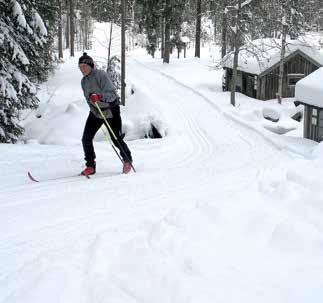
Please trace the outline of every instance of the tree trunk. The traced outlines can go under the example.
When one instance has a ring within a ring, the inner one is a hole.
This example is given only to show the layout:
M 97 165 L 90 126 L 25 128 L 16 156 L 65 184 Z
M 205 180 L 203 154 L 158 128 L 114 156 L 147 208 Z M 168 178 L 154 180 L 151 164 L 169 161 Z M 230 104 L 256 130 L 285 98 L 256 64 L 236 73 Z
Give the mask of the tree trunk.
M 74 14 L 74 0 L 69 0 L 70 8 L 69 12 L 70 26 L 70 56 L 73 57 L 74 57 L 75 37 L 75 31 Z
M 164 58 L 165 44 L 165 20 L 162 16 L 161 21 L 161 58 Z
M 108 66 L 110 65 L 111 49 L 112 40 L 113 30 L 113 22 L 110 22 L 110 29 L 109 38 L 108 53 Z
M 285 57 L 286 49 L 286 42 L 287 32 L 288 28 L 286 22 L 286 7 L 284 3 L 283 5 L 283 10 L 284 14 L 282 22 L 282 26 L 281 45 L 280 61 L 279 70 L 279 78 L 278 91 L 277 95 L 278 103 L 280 104 L 282 103 L 283 93 L 284 70 Z
M 211 11 L 213 25 L 214 33 L 213 38 L 214 36 L 214 44 L 216 44 L 217 38 L 217 22 L 216 11 L 217 5 L 215 0 L 212 0 L 210 3 L 210 13 Z
M 58 3 L 58 11 L 59 9 L 58 16 L 59 20 L 58 21 L 58 48 L 59 58 L 63 58 L 63 39 L 62 16 L 62 4 L 60 0 Z
M 65 4 L 66 6 L 66 16 L 65 33 L 65 47 L 68 48 L 70 47 L 70 26 L 69 9 L 69 0 L 66 0 Z
M 278 103 L 281 104 L 282 102 L 283 94 L 283 90 L 284 72 L 285 55 L 286 51 L 286 36 L 287 28 L 285 25 L 283 30 L 282 37 L 282 41 L 280 58 L 279 73 L 279 80 L 278 91 L 277 95 Z
M 237 75 L 238 61 L 239 54 L 240 48 L 240 22 L 241 2 L 243 0 L 238 0 L 238 8 L 236 14 L 235 23 L 234 44 L 234 54 L 233 71 L 231 87 L 231 92 L 230 99 L 231 105 L 236 106 L 235 94 L 236 92 Z
M 165 11 L 165 48 L 163 60 L 164 63 L 169 63 L 170 61 L 170 46 L 171 48 L 170 41 L 170 23 L 171 5 L 170 0 L 166 0 Z
M 200 58 L 201 38 L 201 4 L 201 0 L 197 0 L 196 15 L 196 28 L 195 45 L 195 57 L 196 57 Z
M 227 21 L 226 8 L 227 0 L 224 0 L 223 2 L 224 6 L 222 16 L 222 30 L 221 45 L 222 43 L 221 56 L 222 58 L 226 55 L 227 51 Z
M 217 37 L 217 21 L 216 16 L 213 16 L 213 20 L 214 30 L 214 42 L 216 45 Z
M 85 20 L 84 35 L 84 49 L 89 49 L 89 38 L 88 40 L 89 36 L 89 19 L 87 16 Z
M 169 22 L 166 22 L 165 27 L 165 47 L 163 61 L 165 63 L 169 63 L 170 61 L 170 26 Z
M 125 44 L 125 21 L 126 15 L 125 17 L 126 11 L 126 7 L 125 0 L 122 0 L 121 3 L 121 104 L 124 105 L 125 105 L 125 89 L 126 85 L 125 80 L 125 53 L 126 49 Z

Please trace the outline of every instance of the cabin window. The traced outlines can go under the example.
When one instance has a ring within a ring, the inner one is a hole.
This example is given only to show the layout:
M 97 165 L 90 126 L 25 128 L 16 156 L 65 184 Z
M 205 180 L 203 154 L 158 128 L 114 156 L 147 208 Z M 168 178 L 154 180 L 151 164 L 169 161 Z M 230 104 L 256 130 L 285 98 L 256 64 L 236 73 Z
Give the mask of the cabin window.
M 296 83 L 301 79 L 304 78 L 305 75 L 303 74 L 288 74 L 287 79 L 288 77 L 288 86 L 291 87 L 295 87 Z
M 317 109 L 313 108 L 312 111 L 312 125 L 317 126 L 318 122 L 318 113 Z

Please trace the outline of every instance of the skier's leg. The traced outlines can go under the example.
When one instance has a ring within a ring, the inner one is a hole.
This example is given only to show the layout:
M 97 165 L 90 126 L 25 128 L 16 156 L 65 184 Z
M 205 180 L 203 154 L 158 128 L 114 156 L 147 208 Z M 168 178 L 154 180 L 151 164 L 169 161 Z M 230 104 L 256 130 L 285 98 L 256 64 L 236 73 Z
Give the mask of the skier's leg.
M 132 162 L 132 158 L 131 153 L 127 145 L 123 140 L 124 134 L 122 134 L 122 122 L 120 112 L 120 106 L 116 106 L 111 109 L 113 117 L 107 120 L 114 133 L 117 138 L 117 140 L 115 140 L 114 136 L 113 136 L 108 128 L 109 133 L 114 145 L 120 150 L 120 154 L 124 162 Z
M 95 163 L 95 159 L 96 157 L 93 144 L 93 140 L 95 135 L 104 122 L 100 119 L 96 117 L 95 116 L 92 112 L 90 112 L 85 124 L 82 140 L 83 148 L 85 157 L 86 165 L 87 167 L 91 167 L 95 168 L 96 164 Z

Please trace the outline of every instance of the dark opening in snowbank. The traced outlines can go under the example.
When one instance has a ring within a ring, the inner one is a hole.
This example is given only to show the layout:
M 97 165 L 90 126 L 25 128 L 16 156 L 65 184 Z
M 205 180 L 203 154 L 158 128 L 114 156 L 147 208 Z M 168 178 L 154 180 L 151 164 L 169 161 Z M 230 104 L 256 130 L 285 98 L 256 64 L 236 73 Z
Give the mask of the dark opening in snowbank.
M 145 138 L 150 138 L 157 139 L 162 138 L 162 136 L 156 127 L 151 123 L 151 127 L 147 134 L 145 134 Z

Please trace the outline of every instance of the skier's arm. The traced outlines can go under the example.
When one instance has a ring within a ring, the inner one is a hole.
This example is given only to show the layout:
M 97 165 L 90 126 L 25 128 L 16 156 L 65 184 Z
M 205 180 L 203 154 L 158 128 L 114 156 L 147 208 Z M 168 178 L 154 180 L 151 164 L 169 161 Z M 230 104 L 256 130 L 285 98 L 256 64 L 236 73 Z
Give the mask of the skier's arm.
M 98 83 L 101 89 L 101 91 L 102 97 L 100 101 L 106 103 L 110 103 L 114 102 L 117 98 L 118 96 L 111 80 L 108 74 L 104 71 L 100 71 L 100 73 L 98 73 Z

